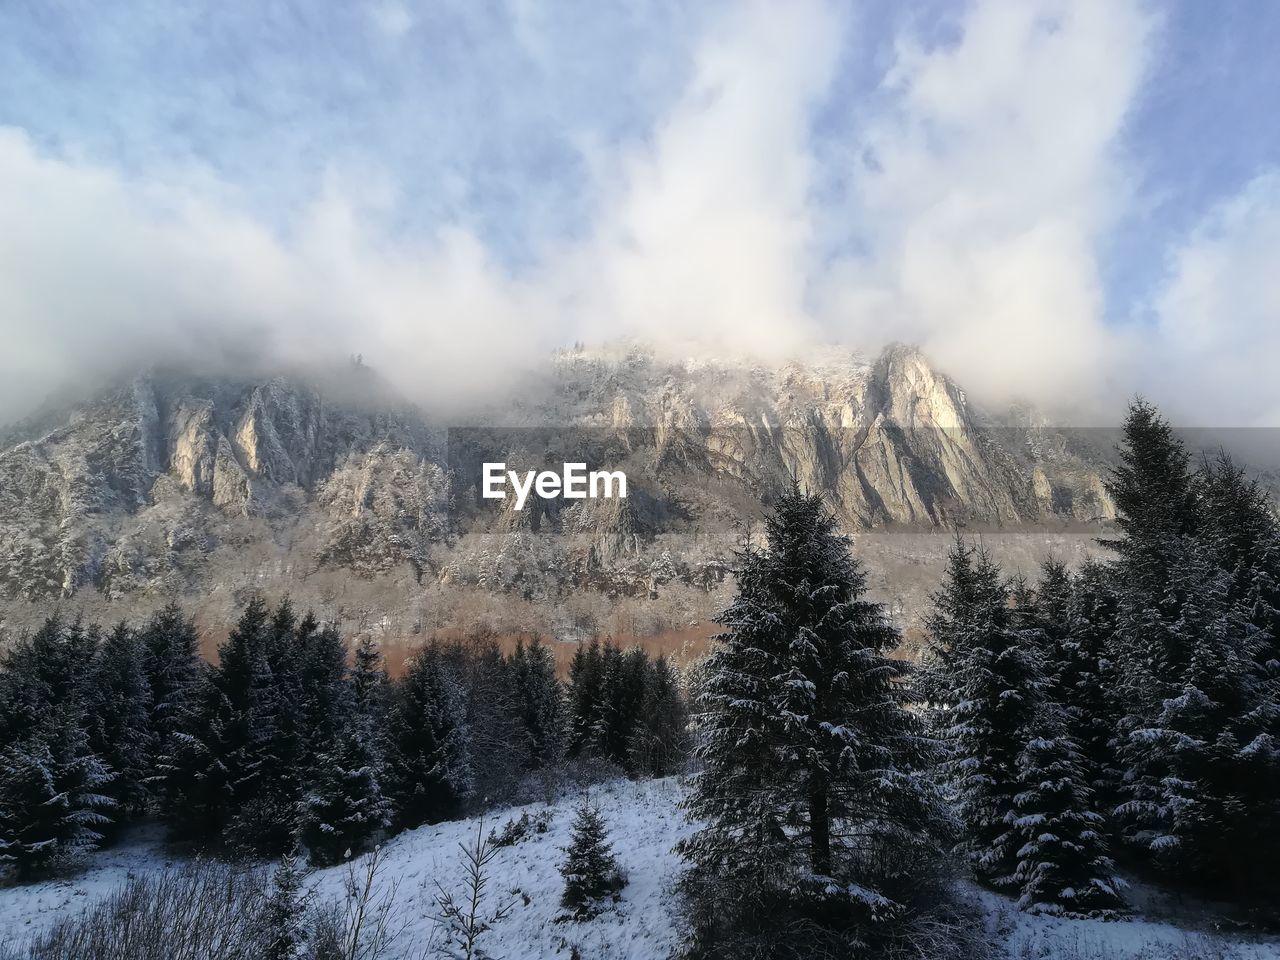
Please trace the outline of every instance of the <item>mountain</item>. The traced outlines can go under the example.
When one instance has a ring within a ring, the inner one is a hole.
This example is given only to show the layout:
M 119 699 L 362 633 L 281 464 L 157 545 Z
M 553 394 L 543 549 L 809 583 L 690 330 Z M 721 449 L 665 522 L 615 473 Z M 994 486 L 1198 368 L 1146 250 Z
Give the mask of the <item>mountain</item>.
M 1052 428 L 1031 410 L 983 411 L 913 347 L 892 346 L 873 359 L 836 351 L 774 366 L 729 360 L 667 361 L 633 344 L 601 351 L 562 351 L 522 385 L 518 400 L 475 411 L 465 428 L 455 428 L 400 400 L 362 364 L 336 375 L 253 377 L 152 369 L 91 399 L 9 430 L 0 448 L 0 610 L 10 630 L 58 602 L 114 613 L 148 608 L 171 596 L 198 598 L 217 622 L 252 588 L 290 592 L 333 613 L 431 606 L 434 625 L 468 620 L 450 604 L 485 605 L 498 596 L 535 604 L 593 595 L 591 616 L 618 598 L 714 594 L 725 579 L 739 526 L 793 478 L 824 496 L 851 531 L 940 531 L 959 525 L 1002 530 L 1054 530 L 1105 523 L 1114 513 L 1101 481 L 1107 456 L 1091 437 Z M 480 460 L 503 459 L 513 468 L 538 465 L 564 457 L 627 472 L 627 500 L 533 500 L 523 512 L 479 497 Z M 411 628 L 424 628 L 420 608 Z

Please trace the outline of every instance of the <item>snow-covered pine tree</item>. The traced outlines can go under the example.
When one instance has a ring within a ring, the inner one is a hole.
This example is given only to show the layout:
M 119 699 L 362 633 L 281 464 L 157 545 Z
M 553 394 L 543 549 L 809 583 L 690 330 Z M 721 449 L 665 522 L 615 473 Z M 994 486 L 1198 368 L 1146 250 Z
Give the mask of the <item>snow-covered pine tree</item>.
M 305 871 L 295 850 L 282 854 L 273 873 L 271 894 L 266 904 L 263 919 L 265 927 L 263 960 L 298 960 L 306 943 L 305 921 L 311 895 L 303 890 Z
M 138 634 L 122 622 L 110 632 L 99 648 L 86 694 L 86 718 L 92 750 L 105 762 L 114 775 L 108 791 L 121 815 L 139 814 L 148 806 L 151 794 L 148 783 L 154 758 L 154 736 L 151 724 L 151 697 L 146 668 L 146 650 Z
M 340 863 L 346 856 L 361 854 L 388 828 L 391 817 L 391 803 L 384 794 L 381 779 L 381 758 L 365 721 L 353 714 L 348 725 L 338 732 L 330 748 L 318 757 L 300 805 L 300 837 L 315 863 L 325 865 Z
M 570 667 L 568 699 L 569 705 L 569 754 L 574 757 L 593 752 L 596 748 L 597 730 L 603 703 L 604 657 L 598 638 L 594 637 L 585 645 L 579 645 L 574 654 Z
M 1068 727 L 1079 750 L 1086 778 L 1094 792 L 1096 808 L 1108 814 L 1109 826 L 1120 783 L 1114 742 L 1122 707 L 1114 697 L 1117 689 L 1116 668 L 1112 654 L 1118 605 L 1113 572 L 1109 566 L 1090 560 L 1082 564 L 1072 577 L 1067 611 L 1068 627 L 1059 662 L 1052 665 L 1057 699 L 1066 712 Z
M 87 676 L 92 667 L 98 636 L 97 629 L 86 630 L 78 620 L 68 624 L 54 613 L 32 634 L 23 636 L 0 658 L 0 743 L 21 739 L 42 725 L 52 709 L 79 702 L 83 694 Z
M 511 666 L 515 703 L 521 735 L 527 746 L 525 751 L 527 769 L 535 770 L 554 765 L 563 757 L 565 746 L 565 730 L 562 687 L 555 674 L 555 662 L 551 651 L 536 636 L 527 644 L 520 638 L 511 659 Z
M 980 880 L 996 887 L 1013 887 L 1020 839 L 1010 828 L 1009 815 L 1014 810 L 1020 757 L 1024 746 L 1038 734 L 1035 724 L 1042 698 L 1043 670 L 1040 648 L 1044 640 L 1034 626 L 1016 622 L 1000 570 L 984 549 L 973 549 L 958 539 L 948 555 L 944 586 L 934 596 L 934 610 L 925 623 L 929 632 L 930 688 L 936 726 L 949 751 L 940 769 L 955 798 L 964 836 L 957 848 Z
M 1231 597 L 1248 609 L 1251 622 L 1259 629 L 1258 672 L 1266 679 L 1280 679 L 1280 521 L 1274 501 L 1257 480 L 1252 478 L 1223 452 L 1214 460 L 1206 462 L 1198 477 L 1198 489 L 1204 524 L 1201 535 L 1215 561 L 1231 578 Z
M 1277 762 L 1274 679 L 1269 677 L 1269 616 L 1244 557 L 1255 552 L 1248 544 L 1266 540 L 1265 526 L 1239 472 L 1230 466 L 1209 466 L 1198 477 L 1191 474 L 1185 449 L 1165 420 L 1151 406 L 1138 403 L 1131 406 L 1120 451 L 1122 462 L 1110 484 L 1126 537 L 1112 545 L 1118 554 L 1116 578 L 1120 585 L 1114 648 L 1120 669 L 1117 694 L 1125 710 L 1118 726 L 1117 751 L 1123 773 L 1121 816 L 1126 840 L 1158 867 L 1196 883 L 1232 887 L 1240 896 L 1250 895 L 1272 876 L 1277 847 L 1248 825 L 1275 817 L 1280 766 Z
M 8 744 L 0 754 L 0 865 L 9 865 L 20 879 L 26 880 L 97 847 L 113 810 L 113 801 L 106 793 L 112 774 L 90 748 L 78 706 L 70 705 L 55 709 L 28 738 Z
M 1129 829 L 1128 838 L 1151 856 L 1156 865 L 1201 884 L 1233 888 L 1238 895 L 1250 895 L 1253 882 L 1271 877 L 1276 844 L 1255 825 L 1280 815 L 1274 787 L 1279 784 L 1274 738 L 1257 723 L 1256 705 L 1264 698 L 1255 669 L 1258 632 L 1241 606 L 1231 600 L 1229 576 L 1205 557 L 1191 557 L 1175 568 L 1169 588 L 1184 595 L 1175 629 L 1188 637 L 1188 663 L 1152 715 L 1129 719 L 1128 733 L 1119 754 L 1127 769 L 1126 799 L 1119 809 Z
M 584 798 L 575 811 L 575 818 L 571 830 L 571 842 L 565 850 L 565 859 L 559 870 L 565 883 L 560 905 L 573 911 L 573 916 L 578 919 L 588 918 L 598 912 L 601 902 L 625 887 L 626 879 L 612 851 L 604 821 L 598 809 L 588 798 Z
M 919 718 L 906 707 L 915 700 L 906 663 L 887 656 L 900 640 L 880 605 L 865 599 L 866 577 L 821 499 L 793 489 L 779 499 L 766 520 L 767 550 L 742 554 L 737 598 L 721 618 L 727 629 L 710 659 L 700 705 L 698 754 L 706 764 L 688 803 L 691 816 L 705 824 L 679 847 L 692 866 L 686 887 L 695 897 L 695 936 L 705 943 L 727 930 L 782 926 L 801 918 L 837 932 L 845 949 L 871 941 L 886 922 L 900 917 L 918 886 L 920 861 L 933 853 L 929 828 L 936 812 L 934 792 L 919 773 L 933 751 Z
M 386 713 L 389 682 L 383 663 L 382 655 L 376 641 L 366 634 L 357 643 L 353 654 L 350 681 L 352 705 L 356 712 L 366 717 L 374 729 L 380 729 Z
M 681 769 L 687 759 L 688 751 L 688 710 L 681 690 L 676 668 L 661 654 L 652 664 L 639 719 L 629 747 L 633 771 L 638 774 L 657 777 L 667 776 Z
M 1115 917 L 1122 909 L 1120 891 L 1124 886 L 1107 851 L 1106 818 L 1096 807 L 1082 756 L 1070 734 L 1071 723 L 1065 709 L 1048 700 L 1036 724 L 1039 732 L 1024 745 L 1017 762 L 1017 793 L 1007 819 L 1021 843 L 1017 850 L 1013 879 L 1019 893 L 1018 906 L 1030 912 L 1076 917 Z
M 463 691 L 457 677 L 450 671 L 440 650 L 432 644 L 411 660 L 405 675 L 396 686 L 390 718 L 390 766 L 398 820 L 405 828 L 457 817 L 472 789 L 472 769 Z
M 264 600 L 255 596 L 248 602 L 234 629 L 219 647 L 217 666 L 207 670 L 199 688 L 199 700 L 186 722 L 170 739 L 159 766 L 166 782 L 165 816 L 175 832 L 203 840 L 227 839 L 236 844 L 278 854 L 280 849 L 269 851 L 257 842 L 269 836 L 274 844 L 292 833 L 292 819 L 287 811 L 273 808 L 274 804 L 259 805 L 274 762 L 276 699 L 266 655 L 266 633 L 270 614 Z
M 596 725 L 596 743 L 600 754 L 629 774 L 633 772 L 630 747 L 639 724 L 649 676 L 649 660 L 643 649 L 638 646 L 624 652 L 612 644 L 606 644 L 604 651 L 604 663 L 600 713 Z
M 320 757 L 329 751 L 342 729 L 350 723 L 352 709 L 352 686 L 348 681 L 347 648 L 338 631 L 332 624 L 318 626 L 309 612 L 298 629 L 299 659 L 297 670 L 298 700 L 291 710 L 297 715 L 301 733 L 300 779 L 305 782 L 311 775 Z
M 202 663 L 199 656 L 199 635 L 193 621 L 184 615 L 178 604 L 171 603 L 152 616 L 139 631 L 146 655 L 147 682 L 151 695 L 151 722 L 159 749 L 175 730 L 185 725 L 185 719 L 195 705 L 202 676 Z

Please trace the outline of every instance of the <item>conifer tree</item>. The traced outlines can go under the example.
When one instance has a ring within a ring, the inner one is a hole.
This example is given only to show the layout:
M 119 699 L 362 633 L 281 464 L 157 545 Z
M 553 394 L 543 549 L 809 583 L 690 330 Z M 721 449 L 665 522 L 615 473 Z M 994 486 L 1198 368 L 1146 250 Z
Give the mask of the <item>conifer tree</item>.
M 627 881 L 608 842 L 605 824 L 599 810 L 585 797 L 576 809 L 570 844 L 565 850 L 565 859 L 559 870 L 565 883 L 560 905 L 572 910 L 577 918 L 586 918 L 597 912 L 601 901 L 622 889 Z
M 511 659 L 515 704 L 521 737 L 526 745 L 526 768 L 536 770 L 553 765 L 563 756 L 565 735 L 562 690 L 556 675 L 553 654 L 536 637 L 527 645 L 520 639 Z
M 190 713 L 195 707 L 202 675 L 202 663 L 199 656 L 199 635 L 193 621 L 185 616 L 179 606 L 171 603 L 152 616 L 140 630 L 140 638 L 145 650 L 147 683 L 151 696 L 151 722 L 158 750 L 162 748 L 172 734 L 188 725 Z
M 112 774 L 91 749 L 82 728 L 83 719 L 74 705 L 56 709 L 29 738 L 7 745 L 0 754 L 0 864 L 10 864 L 21 880 L 30 877 L 97 847 L 102 838 L 101 830 L 109 823 L 114 801 L 105 792 Z
M 1019 758 L 1025 745 L 1040 732 L 1035 728 L 1045 687 L 1040 649 L 1044 639 L 1033 626 L 1016 620 L 999 569 L 984 550 L 974 550 L 959 540 L 948 554 L 946 580 L 934 599 L 934 611 L 928 619 L 931 690 L 938 729 L 950 752 L 941 769 L 955 797 L 963 834 L 958 848 L 978 878 L 995 887 L 1013 887 L 1019 839 L 1008 827 L 1018 783 Z
M 222 838 L 225 830 L 235 844 L 278 854 L 292 831 L 292 819 L 264 789 L 276 760 L 271 753 L 275 740 L 276 699 L 266 649 L 270 613 L 263 599 L 255 596 L 248 602 L 237 623 L 218 651 L 218 664 L 208 671 L 199 689 L 200 699 L 187 724 L 172 737 L 161 765 L 167 784 L 169 822 L 176 831 L 207 839 Z
M 597 745 L 598 726 L 603 707 L 604 657 L 598 638 L 592 637 L 587 645 L 579 645 L 571 662 L 569 684 L 570 729 L 569 734 L 569 752 L 571 756 L 577 756 L 594 751 Z
M 99 649 L 87 695 L 86 721 L 89 725 L 91 749 L 103 760 L 114 775 L 108 791 L 121 814 L 141 813 L 148 805 L 151 794 L 148 785 L 154 754 L 153 732 L 151 725 L 151 695 L 146 672 L 146 652 L 140 637 L 122 622 L 106 638 Z
M 663 777 L 678 771 L 686 759 L 688 751 L 688 714 L 675 668 L 661 654 L 652 664 L 638 723 L 629 748 L 634 772 L 655 777 Z
M 611 643 L 604 647 L 603 675 L 600 712 L 595 725 L 597 750 L 603 756 L 629 774 L 633 772 L 630 747 L 637 732 L 649 677 L 649 660 L 643 649 L 636 647 L 624 652 Z
M 264 911 L 265 937 L 263 960 L 297 960 L 306 942 L 305 920 L 310 897 L 302 888 L 305 873 L 296 852 L 287 852 L 280 857 L 272 877 L 272 889 Z
M 86 677 L 92 668 L 98 636 L 96 629 L 86 630 L 78 620 L 67 625 L 56 612 L 32 634 L 21 637 L 0 659 L 0 743 L 21 739 L 42 725 L 52 710 L 79 703 L 84 693 Z
M 354 652 L 351 673 L 351 696 L 353 709 L 359 714 L 367 718 L 371 726 L 376 730 L 381 729 L 386 714 L 389 682 L 383 663 L 382 655 L 376 642 L 367 634 L 358 641 Z
M 300 728 L 300 745 L 299 776 L 305 780 L 315 766 L 320 756 L 329 750 L 343 728 L 351 721 L 353 689 L 348 682 L 347 648 L 334 625 L 314 626 L 314 619 L 308 614 L 298 632 L 299 660 L 297 671 L 298 701 L 285 709 L 297 715 Z
M 380 760 L 366 724 L 354 716 L 351 723 L 338 733 L 330 749 L 319 757 L 301 802 L 300 819 L 300 838 L 317 864 L 328 865 L 340 862 L 347 856 L 363 853 L 390 824 L 391 804 L 383 792 Z
M 1266 587 L 1267 523 L 1249 484 L 1228 461 L 1192 475 L 1182 443 L 1155 409 L 1140 402 L 1131 406 L 1120 451 L 1122 464 L 1109 484 L 1125 536 L 1114 544 L 1119 597 L 1113 646 L 1118 667 L 1117 702 L 1124 705 L 1115 743 L 1123 778 L 1119 807 L 1124 839 L 1154 866 L 1194 882 L 1230 886 L 1245 896 L 1268 884 L 1278 844 L 1248 826 L 1276 816 L 1276 791 L 1280 786 L 1280 757 L 1276 748 L 1276 697 L 1269 666 L 1273 645 Z
M 935 809 L 933 794 L 917 773 L 932 751 L 918 718 L 906 708 L 916 697 L 907 682 L 909 666 L 886 655 L 900 640 L 880 606 L 865 599 L 865 577 L 820 499 L 793 490 L 778 501 L 766 522 L 768 549 L 742 552 L 736 599 L 720 619 L 727 629 L 709 659 L 699 703 L 697 754 L 706 766 L 688 802 L 689 814 L 704 825 L 678 847 L 692 867 L 684 882 L 695 903 L 695 938 L 706 944 L 731 931 L 815 918 L 840 928 L 845 950 L 864 943 L 882 923 L 902 914 L 917 877 L 913 870 L 932 849 L 929 828 Z
M 1039 732 L 1025 744 L 1017 760 L 1018 790 L 1007 819 L 1019 844 L 1013 878 L 1019 892 L 1018 907 L 1031 912 L 1077 917 L 1111 917 L 1123 910 L 1120 891 L 1124 887 L 1108 854 L 1106 816 L 1096 808 L 1081 754 L 1071 736 L 1067 715 L 1056 703 L 1048 702 L 1037 724 Z
M 1118 605 L 1113 575 L 1108 567 L 1095 561 L 1086 561 L 1071 579 L 1067 616 L 1068 620 L 1067 637 L 1060 651 L 1061 660 L 1052 666 L 1057 700 L 1065 711 L 1069 731 L 1078 748 L 1086 779 L 1093 789 L 1096 807 L 1109 815 L 1116 803 L 1121 777 L 1116 761 L 1114 743 L 1122 706 L 1115 697 L 1118 686 L 1112 651 Z
M 472 772 L 463 694 L 457 678 L 448 669 L 441 652 L 436 646 L 429 646 L 409 662 L 406 674 L 397 685 L 389 724 L 391 728 L 390 761 L 398 821 L 406 828 L 459 816 L 472 787 Z

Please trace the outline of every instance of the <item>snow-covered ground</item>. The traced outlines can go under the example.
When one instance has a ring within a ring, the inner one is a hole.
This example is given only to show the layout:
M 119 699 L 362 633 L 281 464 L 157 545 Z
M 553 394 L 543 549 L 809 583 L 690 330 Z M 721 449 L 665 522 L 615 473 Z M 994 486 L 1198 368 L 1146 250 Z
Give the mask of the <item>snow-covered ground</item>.
M 551 811 L 550 829 L 499 851 L 492 862 L 489 898 L 514 904 L 511 913 L 484 937 L 486 951 L 505 960 L 567 959 L 576 945 L 580 956 L 592 960 L 665 960 L 677 938 L 671 886 L 681 866 L 671 847 L 689 830 L 678 807 L 682 791 L 676 779 L 635 783 L 620 781 L 591 789 L 609 826 L 611 842 L 630 880 L 619 902 L 588 922 L 557 922 L 562 885 L 558 870 L 573 818 L 574 799 L 496 812 L 483 819 L 486 834 L 522 812 Z M 967 892 L 981 904 L 994 938 L 1012 960 L 1280 960 L 1280 941 L 1216 933 L 1204 922 L 1187 926 L 1147 919 L 1118 922 L 1067 921 L 1025 916 L 997 896 L 975 890 Z M 421 958 L 432 941 L 434 882 L 460 882 L 458 843 L 473 840 L 481 823 L 469 820 L 421 828 L 397 836 L 384 846 L 383 884 L 395 883 L 396 912 L 404 926 L 394 953 L 408 960 Z M 78 912 L 132 874 L 158 870 L 173 861 L 166 856 L 158 831 L 149 828 L 132 834 L 125 843 L 91 857 L 82 873 L 71 879 L 0 889 L 0 930 L 6 936 L 21 935 Z M 313 873 L 309 881 L 322 897 L 341 893 L 343 867 Z

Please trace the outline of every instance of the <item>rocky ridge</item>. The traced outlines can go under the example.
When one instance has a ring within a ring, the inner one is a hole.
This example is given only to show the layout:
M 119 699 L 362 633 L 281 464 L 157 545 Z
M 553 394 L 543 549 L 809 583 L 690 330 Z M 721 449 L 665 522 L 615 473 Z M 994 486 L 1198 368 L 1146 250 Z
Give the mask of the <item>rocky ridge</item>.
M 11 432 L 0 452 L 0 603 L 47 601 L 93 593 L 119 598 L 200 593 L 231 568 L 245 571 L 245 582 L 298 580 L 326 570 L 367 578 L 393 576 L 409 587 L 459 585 L 544 599 L 580 589 L 651 594 L 671 580 L 702 587 L 722 581 L 735 528 L 792 479 L 823 494 L 849 529 L 939 529 L 964 523 L 1006 528 L 1103 523 L 1114 513 L 1101 481 L 1104 453 L 1023 411 L 995 415 L 974 408 L 963 390 L 913 349 L 895 345 L 871 360 L 842 352 L 777 366 L 722 361 L 668 362 L 641 348 L 561 352 L 544 370 L 517 407 L 478 414 L 477 423 L 557 431 L 588 451 L 582 455 L 627 471 L 631 496 L 625 501 L 546 501 L 521 515 L 480 504 L 469 460 L 448 448 L 444 425 L 379 391 L 337 390 L 298 378 L 209 377 L 153 370 L 55 418 L 56 426 Z M 529 449 L 511 452 L 513 462 L 547 455 L 527 433 L 516 434 Z

